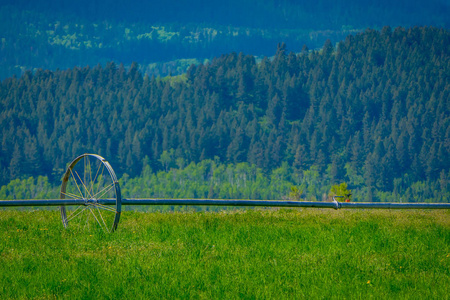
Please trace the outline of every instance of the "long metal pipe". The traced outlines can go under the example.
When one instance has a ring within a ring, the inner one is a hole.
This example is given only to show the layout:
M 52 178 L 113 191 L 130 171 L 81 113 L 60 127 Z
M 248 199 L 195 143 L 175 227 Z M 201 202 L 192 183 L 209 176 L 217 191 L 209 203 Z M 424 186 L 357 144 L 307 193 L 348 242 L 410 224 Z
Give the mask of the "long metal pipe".
M 23 206 L 61 206 L 84 205 L 85 201 L 81 199 L 48 199 L 44 200 L 0 200 L 0 207 Z
M 144 205 L 163 206 L 167 205 L 180 206 L 223 206 L 272 207 L 300 207 L 346 209 L 450 209 L 450 203 L 391 203 L 377 202 L 373 203 L 355 202 L 340 202 L 336 201 L 332 202 L 291 201 L 267 200 L 232 200 L 210 199 L 122 199 L 122 205 Z M 91 200 L 75 199 L 50 199 L 46 200 L 0 200 L 0 207 L 29 206 L 75 206 L 89 204 Z M 112 199 L 95 200 L 102 205 L 115 205 L 116 201 Z

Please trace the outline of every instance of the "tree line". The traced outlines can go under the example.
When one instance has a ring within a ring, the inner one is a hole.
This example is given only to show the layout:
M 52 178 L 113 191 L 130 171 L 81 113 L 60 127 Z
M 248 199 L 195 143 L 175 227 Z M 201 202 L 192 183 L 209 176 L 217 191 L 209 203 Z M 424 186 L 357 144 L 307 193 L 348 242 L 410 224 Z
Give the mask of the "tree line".
M 341 195 L 348 199 L 348 193 L 352 193 L 351 201 L 366 201 L 367 188 L 357 185 L 352 181 L 351 186 L 355 188 L 351 190 L 345 181 L 338 184 L 331 181 L 330 170 L 324 173 L 319 173 L 317 167 L 313 165 L 307 170 L 296 170 L 285 162 L 279 167 L 268 173 L 264 170 L 246 162 L 234 164 L 223 164 L 217 156 L 215 159 L 207 159 L 197 163 L 192 162 L 188 164 L 182 159 L 176 159 L 176 166 L 172 164 L 168 169 L 153 171 L 148 163 L 144 158 L 142 173 L 134 177 L 124 174 L 119 180 L 123 198 L 145 198 L 232 199 L 275 200 L 288 200 L 331 201 L 333 195 Z M 38 176 L 19 179 L 15 179 L 0 188 L 0 199 L 4 200 L 23 199 L 59 199 L 60 187 L 60 182 L 50 182 L 47 176 Z M 443 190 L 440 181 L 418 181 L 409 186 L 401 193 L 397 191 L 377 191 L 378 200 L 382 202 L 447 202 L 450 195 L 450 190 Z M 174 207 L 157 207 L 158 210 L 174 209 Z M 161 159 L 166 160 L 170 153 L 164 153 Z M 207 210 L 215 209 L 210 206 Z
M 55 71 L 40 70 L 1 81 L 0 127 L 2 131 L 1 166 L 1 183 L 6 184 L 12 179 L 46 174 L 51 182 L 57 181 L 70 160 L 83 152 L 95 152 L 107 158 L 120 176 L 138 177 L 145 168 L 143 161 L 155 172 L 162 171 L 168 172 L 177 166 L 177 160 L 190 164 L 217 158 L 223 164 L 237 164 L 245 162 L 260 169 L 267 175 L 286 164 L 299 184 L 311 172 L 326 180 L 318 187 L 345 182 L 360 194 L 360 199 L 379 201 L 388 193 L 404 197 L 413 185 L 423 192 L 415 199 L 441 198 L 447 193 L 450 168 L 449 57 L 450 34 L 447 30 L 430 27 L 396 28 L 385 27 L 381 31 L 371 30 L 347 38 L 335 46 L 328 40 L 319 51 L 310 51 L 305 46 L 300 54 L 288 52 L 285 44 L 279 45 L 273 59 L 264 58 L 258 63 L 254 56 L 234 53 L 220 56 L 205 64 L 192 65 L 183 76 L 160 78 L 142 76 L 135 62 L 129 69 L 111 62 L 106 65 Z

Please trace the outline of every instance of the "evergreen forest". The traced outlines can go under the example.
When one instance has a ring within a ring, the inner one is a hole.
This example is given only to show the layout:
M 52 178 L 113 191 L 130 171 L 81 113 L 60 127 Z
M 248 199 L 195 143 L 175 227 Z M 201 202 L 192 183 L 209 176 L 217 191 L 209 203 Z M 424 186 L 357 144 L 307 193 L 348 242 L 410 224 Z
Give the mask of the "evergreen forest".
M 133 61 L 139 62 L 141 73 L 158 76 L 177 75 L 185 73 L 190 64 L 202 62 L 227 53 L 242 52 L 260 57 L 273 55 L 275 46 L 281 41 L 285 42 L 297 54 L 305 43 L 310 49 L 319 49 L 328 38 L 334 43 L 344 40 L 347 35 L 363 31 L 367 28 L 380 29 L 385 26 L 408 28 L 414 26 L 423 25 L 450 28 L 450 0 L 379 0 L 375 1 L 343 0 L 266 0 L 262 1 L 248 0 L 176 0 L 170 1 L 110 0 L 1 0 L 0 7 L 0 79 L 21 75 L 27 70 L 47 69 L 53 71 L 75 67 L 94 66 L 99 63 L 104 67 L 109 61 L 122 62 L 128 70 Z
M 82 153 L 98 153 L 107 159 L 121 179 L 128 196 L 155 197 L 212 197 L 279 198 L 288 193 L 291 186 L 298 186 L 308 199 L 325 199 L 332 185 L 346 182 L 354 194 L 354 201 L 449 201 L 450 183 L 450 31 L 434 27 L 385 27 L 380 30 L 368 29 L 361 33 L 350 35 L 335 45 L 328 39 L 319 50 L 309 50 L 306 46 L 298 53 L 290 52 L 283 42 L 273 49 L 273 57 L 258 60 L 252 55 L 230 52 L 202 64 L 192 64 L 184 75 L 161 77 L 144 75 L 136 62 L 129 67 L 111 62 L 107 64 L 51 71 L 41 69 L 5 79 L 0 84 L 0 122 L 1 136 L 0 161 L 0 185 L 9 185 L 1 190 L 9 198 L 15 187 L 29 180 L 29 186 L 58 184 L 68 162 Z M 195 192 L 190 188 L 196 184 L 202 187 Z M 270 194 L 270 184 L 278 185 Z

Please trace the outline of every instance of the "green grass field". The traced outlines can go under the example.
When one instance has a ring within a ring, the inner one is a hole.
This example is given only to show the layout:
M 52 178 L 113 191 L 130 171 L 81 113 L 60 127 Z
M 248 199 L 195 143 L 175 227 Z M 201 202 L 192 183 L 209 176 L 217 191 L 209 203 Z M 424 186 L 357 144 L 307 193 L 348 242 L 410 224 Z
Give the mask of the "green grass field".
M 339 210 L 304 209 L 298 210 L 254 210 L 207 213 L 196 212 L 158 213 L 124 212 L 117 232 L 108 235 L 96 229 L 79 228 L 63 229 L 57 209 L 36 211 L 0 210 L 0 299 L 52 299 L 56 298 L 79 299 L 176 299 L 183 298 L 206 299 L 220 299 L 365 298 L 448 299 L 450 294 L 450 211 Z

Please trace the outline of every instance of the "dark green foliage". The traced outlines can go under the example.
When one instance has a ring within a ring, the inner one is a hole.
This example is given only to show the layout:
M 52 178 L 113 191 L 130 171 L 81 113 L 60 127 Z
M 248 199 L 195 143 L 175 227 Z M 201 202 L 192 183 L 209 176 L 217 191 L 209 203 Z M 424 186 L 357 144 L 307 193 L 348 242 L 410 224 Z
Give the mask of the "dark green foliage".
M 332 0 L 306 1 L 266 0 L 262 1 L 246 0 L 179 0 L 173 1 L 109 0 L 1 0 L 0 8 L 0 80 L 15 74 L 19 77 L 26 70 L 46 69 L 55 70 L 90 65 L 105 64 L 109 61 L 123 62 L 127 67 L 134 61 L 140 62 L 144 71 L 157 76 L 178 75 L 184 73 L 190 64 L 233 51 L 251 53 L 255 55 L 272 55 L 274 45 L 285 41 L 298 53 L 306 43 L 310 49 L 319 49 L 327 39 L 335 43 L 348 35 L 368 28 L 425 25 L 449 28 L 450 7 L 447 0 L 390 0 L 367 1 L 356 0 L 338 1 Z M 384 55 L 377 48 L 369 57 L 376 64 L 383 64 Z M 325 49 L 332 49 L 328 43 Z
M 449 131 L 450 33 L 442 28 L 407 28 L 372 30 L 349 37 L 334 48 L 328 41 L 321 50 L 298 54 L 286 53 L 286 45 L 280 44 L 273 60 L 264 59 L 258 64 L 253 56 L 233 53 L 216 58 L 208 63 L 190 67 L 186 75 L 159 79 L 141 76 L 135 63 L 128 69 L 113 63 L 102 66 L 79 68 L 54 72 L 39 70 L 34 74 L 27 72 L 22 77 L 5 79 L 0 86 L 0 124 L 2 141 L 0 183 L 5 184 L 18 176 L 46 175 L 56 182 L 69 161 L 83 152 L 94 152 L 107 157 L 120 177 L 126 173 L 132 177 L 141 175 L 144 156 L 153 171 L 175 169 L 179 158 L 185 162 L 197 162 L 218 157 L 224 163 L 250 162 L 267 174 L 287 163 L 292 174 L 299 174 L 308 183 L 305 194 L 320 197 L 319 189 L 344 181 L 363 200 L 382 200 L 384 193 L 396 193 L 412 201 L 445 198 L 449 187 L 438 183 L 448 180 L 450 165 Z M 426 184 L 422 195 L 414 199 L 410 198 L 414 184 Z M 317 173 L 325 180 L 317 180 Z

